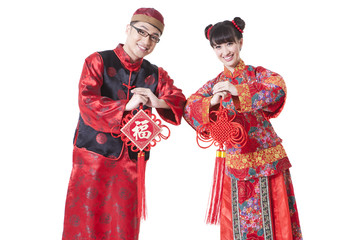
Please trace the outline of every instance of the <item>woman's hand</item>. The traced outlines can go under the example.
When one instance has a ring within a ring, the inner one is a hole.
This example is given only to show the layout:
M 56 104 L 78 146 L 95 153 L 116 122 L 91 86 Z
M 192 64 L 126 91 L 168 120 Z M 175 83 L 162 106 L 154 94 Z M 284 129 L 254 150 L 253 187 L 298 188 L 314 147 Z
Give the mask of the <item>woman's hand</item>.
M 220 103 L 221 99 L 224 99 L 225 98 L 227 94 L 230 94 L 226 91 L 220 91 L 222 92 L 218 92 L 213 95 L 211 100 L 210 103 L 210 107 L 214 106 L 215 105 Z
M 146 88 L 136 88 L 130 91 L 132 92 L 132 93 L 140 95 L 147 98 L 147 101 L 143 104 L 149 107 L 160 108 L 165 108 L 169 109 L 170 108 L 167 103 L 163 100 L 158 98 L 150 89 Z
M 227 81 L 225 82 L 220 82 L 214 85 L 213 89 L 213 93 L 214 95 L 219 92 L 225 91 L 229 92 L 232 96 L 238 96 L 238 92 L 235 86 L 231 83 Z

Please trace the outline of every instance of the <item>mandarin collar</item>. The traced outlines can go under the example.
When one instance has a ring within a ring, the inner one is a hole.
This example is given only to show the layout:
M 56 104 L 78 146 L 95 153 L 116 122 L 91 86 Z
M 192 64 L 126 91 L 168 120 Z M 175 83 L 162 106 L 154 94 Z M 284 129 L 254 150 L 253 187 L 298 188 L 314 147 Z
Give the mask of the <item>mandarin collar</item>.
M 138 71 L 143 61 L 143 59 L 141 59 L 135 62 L 131 62 L 131 58 L 130 57 L 125 51 L 123 48 L 123 45 L 125 44 L 118 44 L 118 45 L 114 50 L 115 54 L 117 55 L 121 62 L 128 70 L 133 71 Z
M 226 77 L 233 78 L 237 77 L 241 75 L 246 66 L 243 60 L 241 58 L 238 64 L 235 68 L 233 73 L 228 69 L 224 66 L 224 73 Z

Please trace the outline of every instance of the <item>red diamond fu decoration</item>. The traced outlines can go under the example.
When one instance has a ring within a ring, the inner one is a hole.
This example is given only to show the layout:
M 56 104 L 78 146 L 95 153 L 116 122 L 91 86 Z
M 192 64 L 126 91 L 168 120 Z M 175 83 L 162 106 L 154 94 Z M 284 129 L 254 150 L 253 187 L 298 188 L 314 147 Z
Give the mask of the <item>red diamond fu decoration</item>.
M 116 136 L 112 131 L 112 135 L 115 139 L 121 137 L 121 139 L 126 146 L 130 147 L 133 152 L 138 152 L 137 161 L 137 169 L 138 177 L 137 181 L 138 209 L 138 214 L 139 218 L 146 218 L 145 193 L 145 155 L 143 151 L 149 151 L 151 147 L 153 147 L 162 139 L 167 139 L 170 135 L 170 130 L 167 126 L 162 124 L 160 119 L 157 119 L 155 115 L 151 113 L 150 109 L 143 110 L 143 106 L 140 104 L 139 110 L 135 109 L 133 110 L 123 118 L 121 124 L 114 127 L 119 127 L 122 134 Z M 165 128 L 167 131 L 166 136 L 160 132 Z
M 145 148 L 161 133 L 162 129 L 151 117 L 141 109 L 121 128 L 121 132 L 141 151 Z

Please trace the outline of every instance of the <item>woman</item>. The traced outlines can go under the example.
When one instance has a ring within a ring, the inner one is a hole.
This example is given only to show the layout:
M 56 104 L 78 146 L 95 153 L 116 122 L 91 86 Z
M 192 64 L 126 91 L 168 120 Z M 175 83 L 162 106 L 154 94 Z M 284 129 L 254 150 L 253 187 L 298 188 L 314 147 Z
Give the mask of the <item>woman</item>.
M 224 64 L 224 70 L 215 78 L 209 81 L 194 94 L 190 96 L 185 107 L 184 117 L 189 124 L 196 129 L 209 123 L 211 111 L 218 109 L 220 103 L 225 108 L 234 110 L 236 114 L 234 121 L 241 124 L 244 130 L 247 140 L 244 144 L 228 145 L 226 150 L 225 165 L 225 172 L 221 191 L 220 232 L 221 240 L 238 239 L 282 239 L 302 239 L 297 210 L 289 169 L 291 165 L 281 144 L 282 140 L 276 134 L 269 120 L 279 115 L 284 106 L 286 95 L 286 86 L 281 76 L 262 67 L 246 66 L 240 56 L 240 52 L 243 45 L 243 33 L 246 23 L 237 16 L 234 20 L 221 22 L 214 25 L 210 25 L 205 28 L 205 35 L 219 60 Z

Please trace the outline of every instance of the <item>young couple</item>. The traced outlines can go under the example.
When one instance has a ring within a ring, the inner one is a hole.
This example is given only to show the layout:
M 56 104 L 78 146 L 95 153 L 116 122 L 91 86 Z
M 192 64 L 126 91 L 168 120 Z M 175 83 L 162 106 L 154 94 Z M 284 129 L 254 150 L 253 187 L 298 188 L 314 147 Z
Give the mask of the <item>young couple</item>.
M 134 13 L 130 22 L 126 27 L 127 38 L 124 44 L 120 44 L 113 50 L 94 53 L 86 58 L 79 84 L 79 98 L 80 116 L 74 139 L 73 167 L 69 184 L 65 210 L 63 239 L 97 239 L 130 240 L 138 239 L 140 222 L 137 193 L 137 155 L 118 138 L 113 138 L 114 134 L 120 134 L 120 130 L 116 127 L 127 114 L 142 105 L 146 108 L 155 108 L 162 119 L 171 124 L 179 125 L 182 117 L 195 129 L 209 123 L 211 111 L 219 108 L 219 104 L 236 112 L 235 121 L 241 124 L 246 133 L 247 143 L 228 146 L 226 151 L 224 177 L 221 191 L 220 232 L 221 240 L 252 239 L 275 239 L 279 240 L 302 239 L 295 199 L 289 171 L 290 163 L 278 137 L 269 120 L 279 115 L 284 105 L 286 97 L 286 86 L 281 76 L 264 68 L 246 65 L 240 57 L 240 53 L 243 43 L 244 21 L 238 17 L 206 27 L 204 33 L 217 57 L 224 66 L 224 71 L 208 82 L 187 100 L 180 89 L 174 86 L 174 83 L 165 70 L 150 63 L 143 58 L 151 53 L 159 42 L 164 29 L 164 18 L 158 11 L 152 8 L 140 8 Z M 145 153 L 145 160 L 149 159 L 149 152 Z

